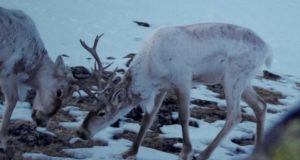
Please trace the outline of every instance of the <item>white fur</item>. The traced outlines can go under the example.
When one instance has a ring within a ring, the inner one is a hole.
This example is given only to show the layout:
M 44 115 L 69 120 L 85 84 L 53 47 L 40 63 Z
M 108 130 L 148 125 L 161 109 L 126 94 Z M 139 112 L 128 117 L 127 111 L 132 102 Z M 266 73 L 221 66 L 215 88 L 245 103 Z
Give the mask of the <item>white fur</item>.
M 123 153 L 123 158 L 135 156 L 142 141 L 146 131 L 152 123 L 156 115 L 167 92 L 172 90 L 177 95 L 179 112 L 179 121 L 182 126 L 183 142 L 183 148 L 180 154 L 181 159 L 192 159 L 192 148 L 189 136 L 188 124 L 189 116 L 190 91 L 194 83 L 211 84 L 215 84 L 219 83 L 223 85 L 227 104 L 227 119 L 223 129 L 220 132 L 208 146 L 196 159 L 207 159 L 220 142 L 241 119 L 241 114 L 240 101 L 242 97 L 254 111 L 257 120 L 256 141 L 258 147 L 262 140 L 266 105 L 262 98 L 257 95 L 251 85 L 251 81 L 262 66 L 263 64 L 270 65 L 272 59 L 272 55 L 266 43 L 252 31 L 246 28 L 230 24 L 216 23 L 204 23 L 185 26 L 168 27 L 159 29 L 146 41 L 144 46 L 134 60 L 126 73 L 123 81 L 116 87 L 125 86 L 127 96 L 127 100 L 120 102 L 121 105 L 113 106 L 107 106 L 112 112 L 103 117 L 91 116 L 86 119 L 79 132 L 86 133 L 86 128 L 92 136 L 98 131 L 112 122 L 111 119 L 116 119 L 128 113 L 132 108 L 139 104 L 145 112 L 140 131 L 136 139 L 130 149 Z M 126 103 L 131 102 L 131 106 Z
M 170 27 L 158 29 L 145 43 L 144 47 L 140 52 L 133 62 L 129 70 L 131 71 L 132 78 L 132 82 L 130 86 L 131 92 L 135 94 L 140 94 L 142 99 L 150 98 L 152 92 L 157 92 L 162 89 L 170 89 L 175 85 L 179 85 L 192 82 L 192 77 L 198 76 L 202 81 L 193 81 L 194 83 L 198 82 L 208 84 L 214 84 L 219 83 L 224 84 L 224 75 L 228 72 L 233 72 L 243 77 L 243 73 L 249 72 L 249 77 L 253 78 L 256 73 L 261 67 L 263 63 L 270 65 L 272 55 L 267 45 L 258 37 L 254 33 L 248 29 L 236 26 L 231 26 L 236 28 L 240 35 L 249 33 L 260 41 L 256 44 L 248 43 L 238 37 L 222 37 L 218 35 L 223 26 L 224 31 L 229 24 L 222 24 L 209 23 L 205 24 L 199 24 L 177 27 Z M 210 26 L 215 33 L 214 37 L 207 37 Z M 228 65 L 231 65 L 236 62 L 237 68 L 230 68 L 228 71 Z M 238 65 L 246 65 L 242 73 Z M 219 62 L 224 59 L 223 63 Z
M 139 97 L 141 106 L 147 114 L 153 117 L 158 107 L 153 104 L 155 100 L 161 97 L 154 97 L 165 91 L 175 90 L 179 99 L 179 111 L 182 116 L 180 121 L 183 127 L 183 145 L 183 149 L 180 155 L 182 159 L 187 159 L 191 158 L 191 144 L 188 135 L 187 129 L 189 112 L 188 109 L 190 89 L 194 83 L 211 84 L 221 83 L 225 89 L 228 108 L 227 120 L 226 124 L 222 130 L 209 146 L 198 156 L 198 159 L 206 159 L 213 151 L 228 132 L 241 120 L 240 105 L 240 100 L 242 95 L 245 100 L 254 110 L 258 119 L 257 136 L 257 143 L 261 143 L 264 121 L 264 115 L 266 107 L 264 102 L 253 90 L 251 86 L 251 80 L 265 63 L 268 67 L 272 60 L 272 55 L 266 43 L 252 31 L 246 28 L 241 27 L 229 24 L 215 23 L 203 23 L 186 26 L 160 28 L 148 39 L 129 69 L 131 81 L 128 87 L 128 93 Z M 142 138 L 136 141 L 131 149 L 124 153 L 125 157 L 136 153 L 136 149 Z M 152 123 L 152 118 L 141 125 L 147 125 Z M 142 127 L 141 134 L 143 134 L 143 130 L 148 127 Z
M 34 114 L 37 115 L 45 115 L 53 110 L 53 102 L 56 98 L 56 91 L 59 89 L 64 89 L 68 87 L 67 80 L 62 77 L 65 77 L 64 73 L 58 76 L 57 71 L 63 70 L 64 66 L 63 64 L 57 65 L 49 58 L 47 52 L 36 28 L 34 23 L 31 18 L 21 11 L 17 10 L 11 10 L 0 7 L 0 85 L 5 98 L 5 110 L 0 129 L 0 149 L 6 149 L 6 140 L 8 124 L 17 100 L 25 100 L 26 94 L 28 87 L 34 88 L 37 92 L 34 102 L 33 109 L 38 110 L 38 113 L 44 112 L 44 114 Z M 49 118 L 48 116 L 42 120 Z M 34 116 L 33 118 L 38 119 Z

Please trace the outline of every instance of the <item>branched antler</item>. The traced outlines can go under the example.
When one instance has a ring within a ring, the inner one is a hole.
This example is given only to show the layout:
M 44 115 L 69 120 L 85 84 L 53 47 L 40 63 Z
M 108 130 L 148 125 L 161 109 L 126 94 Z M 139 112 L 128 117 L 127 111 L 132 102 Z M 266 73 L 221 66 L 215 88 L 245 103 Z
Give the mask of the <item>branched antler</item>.
M 102 76 L 104 71 L 101 60 L 100 59 L 98 55 L 96 50 L 99 39 L 105 34 L 103 32 L 101 35 L 97 35 L 94 41 L 93 47 L 91 47 L 87 46 L 87 45 L 84 41 L 80 40 L 81 45 L 92 55 L 95 60 L 94 71 L 94 75 L 95 73 L 94 77 L 95 77 L 98 89 L 98 90 L 102 90 L 103 89 L 101 81 Z
M 103 71 L 103 67 L 99 57 L 96 50 L 99 39 L 105 34 L 103 32 L 101 35 L 97 35 L 94 41 L 94 44 L 92 48 L 87 46 L 85 42 L 81 40 L 80 41 L 81 45 L 93 56 L 93 59 L 94 57 L 97 64 L 97 69 L 101 71 Z
M 95 60 L 94 69 L 92 75 L 87 79 L 83 80 L 83 81 L 78 83 L 79 88 L 83 91 L 89 96 L 96 99 L 98 102 L 101 101 L 105 101 L 105 96 L 106 92 L 114 86 L 113 81 L 116 75 L 116 73 L 118 69 L 117 68 L 112 72 L 108 72 L 104 70 L 108 68 L 109 67 L 114 63 L 111 63 L 104 67 L 103 66 L 99 56 L 96 50 L 98 43 L 99 39 L 105 34 L 100 34 L 102 35 L 97 35 L 94 41 L 93 47 L 89 47 L 83 40 L 80 40 L 81 45 L 90 53 Z M 86 83 L 91 83 L 92 81 L 97 83 L 96 84 L 97 88 L 94 88 L 91 84 L 87 85 Z

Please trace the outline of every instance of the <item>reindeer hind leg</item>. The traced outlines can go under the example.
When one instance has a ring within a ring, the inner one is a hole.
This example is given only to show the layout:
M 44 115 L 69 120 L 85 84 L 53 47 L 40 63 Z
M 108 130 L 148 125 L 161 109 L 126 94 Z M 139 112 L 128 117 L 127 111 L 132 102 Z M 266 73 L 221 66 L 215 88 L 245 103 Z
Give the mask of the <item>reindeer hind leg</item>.
M 208 159 L 209 157 L 215 149 L 229 132 L 241 121 L 241 114 L 240 101 L 243 90 L 244 90 L 250 81 L 250 79 L 249 74 L 245 73 L 246 72 L 241 72 L 239 67 L 228 68 L 231 70 L 227 72 L 226 71 L 227 75 L 225 75 L 223 84 L 224 88 L 227 106 L 227 112 L 226 121 L 224 126 L 214 139 L 208 146 L 197 158 L 197 160 L 201 160 Z
M 266 104 L 262 98 L 256 93 L 252 86 L 248 86 L 245 90 L 242 95 L 242 97 L 247 104 L 252 108 L 255 114 L 257 123 L 256 132 L 256 138 L 255 143 L 256 141 L 256 147 L 260 146 L 261 142 L 262 144 L 263 139 L 264 125 L 266 108 Z

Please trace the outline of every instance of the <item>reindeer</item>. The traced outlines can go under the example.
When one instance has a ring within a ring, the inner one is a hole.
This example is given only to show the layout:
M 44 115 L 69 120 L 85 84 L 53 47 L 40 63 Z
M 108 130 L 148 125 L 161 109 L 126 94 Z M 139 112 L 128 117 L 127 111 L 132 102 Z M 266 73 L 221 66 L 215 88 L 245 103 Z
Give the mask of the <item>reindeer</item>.
M 71 95 L 73 86 L 71 85 L 73 80 L 70 69 L 65 66 L 61 56 L 57 58 L 55 63 L 50 59 L 34 23 L 31 18 L 21 11 L 19 10 L 11 10 L 0 7 L 0 85 L 5 98 L 5 111 L 2 119 L 0 131 L 0 147 L 2 150 L 6 150 L 7 133 L 9 121 L 16 104 L 17 100 L 24 100 L 26 95 L 26 91 L 29 87 L 36 90 L 36 94 L 33 105 L 32 119 L 40 126 L 45 126 L 50 118 L 54 115 L 65 102 L 66 99 Z
M 134 60 L 125 74 L 121 82 L 108 88 L 112 88 L 113 92 L 107 97 L 103 96 L 99 109 L 90 112 L 84 120 L 81 126 L 77 132 L 78 136 L 84 139 L 88 139 L 104 128 L 108 126 L 137 106 L 140 105 L 144 112 L 143 118 L 139 132 L 135 140 L 130 148 L 126 152 L 122 153 L 122 157 L 126 159 L 135 157 L 147 130 L 152 123 L 168 91 L 175 91 L 178 98 L 179 116 L 180 123 L 182 127 L 183 143 L 183 147 L 180 155 L 180 159 L 192 159 L 192 147 L 189 135 L 188 125 L 190 113 L 189 109 L 190 99 L 190 91 L 193 85 L 198 83 L 207 84 L 222 84 L 225 92 L 227 105 L 227 119 L 223 128 L 205 150 L 198 155 L 197 159 L 207 159 L 225 136 L 231 131 L 233 127 L 241 121 L 241 112 L 240 101 L 242 97 L 254 111 L 257 120 L 256 137 L 256 146 L 260 145 L 262 141 L 263 135 L 266 104 L 262 98 L 258 96 L 251 85 L 251 81 L 263 65 L 270 66 L 272 59 L 272 54 L 266 43 L 252 31 L 246 28 L 230 24 L 216 23 L 203 23 L 184 26 L 168 27 L 159 29 L 146 41 L 144 46 Z

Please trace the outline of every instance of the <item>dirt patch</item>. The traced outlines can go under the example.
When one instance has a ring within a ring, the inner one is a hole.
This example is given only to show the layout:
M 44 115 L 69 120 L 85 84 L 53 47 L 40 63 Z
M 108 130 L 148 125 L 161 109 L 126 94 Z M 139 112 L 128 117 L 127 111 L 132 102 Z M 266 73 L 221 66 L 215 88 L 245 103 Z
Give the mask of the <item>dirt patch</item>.
M 191 109 L 191 116 L 198 119 L 202 119 L 207 122 L 212 123 L 218 120 L 225 120 L 227 111 L 226 112 L 226 107 L 219 107 L 216 102 L 198 99 L 191 101 L 191 103 L 196 105 L 199 107 L 195 107 Z M 257 122 L 255 116 L 247 114 L 242 110 L 242 122 L 245 121 Z
M 174 147 L 174 144 L 178 143 L 182 143 L 182 139 L 180 138 L 165 138 L 161 137 L 158 133 L 154 132 L 148 131 L 141 145 L 147 147 L 162 151 L 175 154 L 179 154 L 180 150 L 180 148 Z M 129 131 L 124 131 L 123 133 L 115 134 L 113 137 L 113 139 L 118 139 L 123 138 L 132 141 L 134 141 L 137 134 L 133 132 Z
M 20 158 L 24 152 L 30 152 L 43 153 L 54 156 L 68 157 L 69 156 L 61 151 L 62 147 L 66 145 L 64 141 L 61 140 L 56 137 L 48 135 L 47 134 L 36 131 L 35 127 L 32 122 L 16 121 L 11 121 L 10 127 L 9 130 L 8 148 L 6 153 L 0 153 L 0 159 L 20 159 Z
M 3 153 L 2 151 L 0 154 L 0 159 L 6 160 L 15 159 L 22 159 L 22 154 L 26 152 L 41 153 L 51 156 L 67 157 L 72 158 L 72 156 L 64 152 L 63 153 L 63 149 L 72 148 L 83 148 L 97 146 L 104 146 L 108 143 L 99 140 L 95 141 L 78 141 L 75 143 L 69 143 L 71 138 L 75 137 L 75 129 L 64 128 L 58 124 L 58 122 L 67 121 L 73 121 L 74 117 L 61 110 L 53 119 L 48 126 L 48 130 L 55 134 L 55 135 L 48 134 L 43 132 L 36 131 L 36 125 L 32 122 L 27 121 L 15 120 L 11 121 L 9 126 L 8 141 L 7 143 L 8 147 L 7 151 Z
M 286 97 L 281 93 L 276 91 L 268 90 L 260 87 L 256 87 L 256 85 L 254 88 L 258 95 L 259 95 L 264 99 L 266 103 L 268 103 L 276 105 L 281 105 L 280 99 L 284 99 Z M 219 84 L 215 84 L 217 85 L 207 85 L 208 89 L 214 92 L 220 94 L 216 98 L 225 99 L 225 95 L 224 93 L 223 86 Z
M 163 103 L 163 104 L 158 113 L 155 120 L 150 128 L 153 131 L 158 133 L 162 133 L 160 129 L 162 126 L 167 125 L 180 124 L 179 121 L 179 119 L 175 117 L 173 117 L 173 112 L 177 112 L 178 110 L 178 109 L 177 105 L 173 104 L 174 103 L 178 103 L 176 102 L 167 98 L 167 101 Z M 135 123 L 141 123 L 143 116 L 143 112 L 141 108 L 139 106 L 131 111 L 125 116 L 129 119 L 125 120 L 128 122 Z M 197 122 L 195 121 L 190 121 L 189 124 L 191 126 L 196 127 L 198 128 L 199 126 Z M 118 125 L 117 122 L 114 125 L 113 123 L 114 126 Z M 170 103 L 171 101 L 173 102 L 171 103 Z
M 212 123 L 218 120 L 225 120 L 226 118 L 226 114 L 227 112 L 225 107 L 219 107 L 215 105 L 216 106 L 210 105 L 209 105 L 205 107 L 195 107 L 191 109 L 191 117 L 198 118 L 196 119 L 201 119 L 209 123 Z M 244 113 L 242 113 L 242 122 L 245 121 L 257 122 L 255 116 Z
M 281 105 L 280 99 L 282 99 L 286 98 L 283 94 L 277 91 L 273 91 L 258 87 L 254 87 L 254 88 L 257 93 L 258 94 L 264 99 L 266 103 L 274 104 L 275 105 Z

